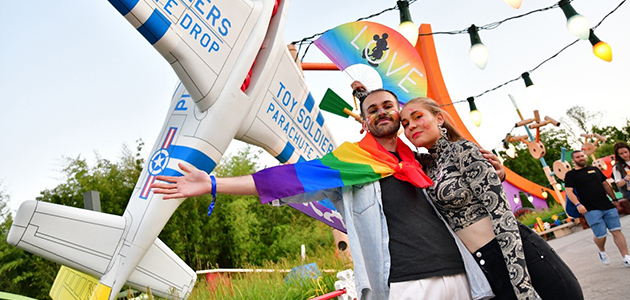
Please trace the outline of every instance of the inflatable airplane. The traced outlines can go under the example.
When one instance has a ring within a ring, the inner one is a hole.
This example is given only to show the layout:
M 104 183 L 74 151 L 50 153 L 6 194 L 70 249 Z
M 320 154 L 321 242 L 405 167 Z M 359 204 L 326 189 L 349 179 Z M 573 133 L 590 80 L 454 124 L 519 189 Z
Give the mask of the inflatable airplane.
M 99 278 L 92 299 L 115 299 L 124 284 L 142 290 L 148 286 L 156 296 L 187 298 L 196 280 L 196 273 L 156 237 L 183 199 L 163 201 L 161 195 L 154 195 L 149 188 L 158 174 L 182 175 L 177 163 L 183 162 L 208 172 L 212 171 L 234 138 L 263 147 L 280 161 L 289 163 L 321 157 L 336 146 L 320 112 L 308 90 L 299 69 L 282 38 L 288 0 L 108 0 L 172 66 L 181 81 L 173 96 L 166 120 L 123 216 L 117 216 L 36 201 L 25 201 L 18 211 L 8 236 L 9 243 L 25 250 Z M 339 214 L 318 203 L 294 205 L 294 207 L 334 227 L 345 231 Z

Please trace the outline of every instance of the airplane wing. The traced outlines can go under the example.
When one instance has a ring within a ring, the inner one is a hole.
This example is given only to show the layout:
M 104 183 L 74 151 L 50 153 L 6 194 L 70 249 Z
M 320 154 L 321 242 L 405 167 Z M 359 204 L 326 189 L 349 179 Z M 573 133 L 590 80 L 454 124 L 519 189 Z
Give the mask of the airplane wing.
M 22 203 L 16 215 L 7 239 L 9 244 L 93 276 L 99 278 L 104 274 L 117 249 L 121 246 L 121 237 L 125 230 L 125 221 L 123 217 L 82 209 L 38 201 L 30 200 Z M 189 267 L 171 250 L 157 238 L 155 242 L 151 247 L 128 279 L 128 285 L 138 290 L 144 290 L 148 285 L 154 294 L 163 297 L 177 296 L 186 298 L 190 293 L 196 280 L 196 273 Z

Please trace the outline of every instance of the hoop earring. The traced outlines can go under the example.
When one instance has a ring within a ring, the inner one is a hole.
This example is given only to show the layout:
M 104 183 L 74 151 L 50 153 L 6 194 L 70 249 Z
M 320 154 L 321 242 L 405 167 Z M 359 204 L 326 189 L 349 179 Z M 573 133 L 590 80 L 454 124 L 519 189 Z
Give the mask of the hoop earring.
M 443 137 L 447 137 L 447 135 L 448 131 L 446 127 L 443 127 L 443 124 L 438 124 L 438 129 L 440 130 L 441 134 Z

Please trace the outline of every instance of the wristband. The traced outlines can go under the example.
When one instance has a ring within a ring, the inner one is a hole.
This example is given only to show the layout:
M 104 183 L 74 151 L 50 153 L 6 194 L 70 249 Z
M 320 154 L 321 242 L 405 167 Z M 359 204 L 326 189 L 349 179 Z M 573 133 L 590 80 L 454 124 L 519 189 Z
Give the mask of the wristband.
M 578 207 L 576 206 L 581 206 L 583 204 L 579 203 L 574 206 Z
M 209 175 L 211 181 L 211 185 L 212 191 L 211 190 L 212 197 L 212 201 L 209 206 L 208 209 L 208 214 L 206 215 L 210 216 L 213 210 L 215 204 L 216 198 L 216 179 L 214 175 Z

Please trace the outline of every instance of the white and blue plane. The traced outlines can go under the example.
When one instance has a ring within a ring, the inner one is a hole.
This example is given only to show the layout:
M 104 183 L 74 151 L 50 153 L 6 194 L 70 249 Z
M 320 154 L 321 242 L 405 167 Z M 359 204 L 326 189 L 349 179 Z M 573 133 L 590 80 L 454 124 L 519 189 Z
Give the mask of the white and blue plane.
M 317 158 L 331 151 L 336 145 L 294 59 L 287 48 L 282 36 L 289 0 L 108 0 L 172 66 L 181 81 L 175 92 L 164 125 L 122 217 L 43 202 L 25 201 L 19 209 L 8 236 L 8 243 L 100 279 L 91 299 L 114 299 L 125 284 L 143 291 L 148 286 L 156 296 L 188 298 L 196 279 L 196 273 L 156 237 L 184 198 L 166 202 L 148 188 L 158 175 L 182 175 L 177 163 L 182 162 L 208 172 L 212 171 L 234 138 L 262 147 L 284 164 Z M 340 214 L 319 203 L 294 205 L 294 207 L 334 227 L 345 231 Z

